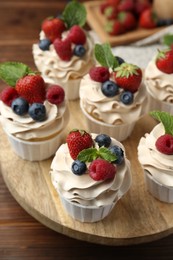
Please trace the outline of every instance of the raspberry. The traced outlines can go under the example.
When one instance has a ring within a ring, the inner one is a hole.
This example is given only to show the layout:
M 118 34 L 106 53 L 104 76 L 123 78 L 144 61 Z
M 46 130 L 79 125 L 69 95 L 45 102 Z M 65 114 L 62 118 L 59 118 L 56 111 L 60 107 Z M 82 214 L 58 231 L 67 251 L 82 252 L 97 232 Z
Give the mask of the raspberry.
M 17 98 L 19 97 L 19 95 L 16 89 L 12 87 L 7 87 L 3 90 L 2 91 L 0 95 L 0 99 L 8 106 L 11 106 L 12 101 Z
M 52 86 L 48 88 L 46 95 L 46 99 L 51 103 L 57 105 L 61 104 L 64 100 L 65 94 L 64 89 L 61 87 L 57 85 L 50 85 Z
M 103 83 L 104 82 L 108 80 L 109 80 L 110 74 L 108 68 L 104 67 L 100 67 L 102 66 L 98 67 L 94 67 L 90 69 L 89 74 L 92 80 Z
M 54 42 L 53 44 L 55 49 L 57 53 L 61 60 L 62 59 L 64 61 L 69 61 L 71 58 L 73 54 L 72 50 L 71 41 L 67 38 L 64 40 L 59 39 L 57 38 Z
M 97 159 L 93 161 L 92 161 L 90 165 L 89 166 L 89 173 L 90 177 L 96 181 L 104 180 L 109 179 L 110 179 L 114 178 L 116 171 L 116 165 L 112 164 L 109 162 L 103 159 Z
M 86 41 L 86 37 L 85 33 L 80 26 L 76 25 L 74 25 L 70 30 L 68 36 L 72 43 L 79 45 L 78 44 L 84 45 Z
M 171 155 L 173 154 L 173 136 L 169 134 L 165 134 L 161 136 L 157 139 L 157 140 L 155 144 L 158 151 L 164 154 Z

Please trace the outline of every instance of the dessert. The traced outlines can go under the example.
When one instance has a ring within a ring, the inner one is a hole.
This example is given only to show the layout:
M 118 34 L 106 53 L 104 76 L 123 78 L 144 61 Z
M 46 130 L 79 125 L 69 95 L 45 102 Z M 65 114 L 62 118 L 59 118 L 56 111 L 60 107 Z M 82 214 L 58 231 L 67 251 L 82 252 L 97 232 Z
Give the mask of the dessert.
M 156 120 L 161 121 L 153 129 L 150 133 L 146 133 L 144 137 L 141 138 L 138 147 L 138 158 L 141 165 L 143 169 L 145 178 L 146 186 L 149 192 L 156 198 L 161 201 L 169 203 L 173 203 L 173 173 L 172 175 L 173 164 L 173 116 L 166 112 L 160 111 L 154 111 L 150 113 Z
M 100 132 L 105 133 L 120 141 L 125 140 L 131 133 L 137 120 L 148 110 L 146 105 L 147 99 L 146 90 L 142 80 L 142 71 L 138 66 L 127 63 L 119 57 L 114 57 L 111 51 L 110 45 L 106 43 L 102 45 L 96 44 L 95 47 L 95 55 L 97 60 L 102 66 L 96 66 L 90 69 L 89 73 L 83 77 L 80 86 L 80 105 L 87 122 L 88 128 L 90 132 Z
M 33 44 L 33 55 L 35 64 L 37 68 L 41 73 L 45 81 L 52 84 L 57 84 L 61 85 L 64 89 L 69 100 L 74 100 L 79 98 L 79 86 L 81 79 L 89 70 L 95 62 L 93 55 L 93 50 L 94 42 L 89 31 L 86 31 L 83 27 L 86 21 L 86 11 L 84 6 L 76 1 L 71 1 L 73 2 L 68 3 L 62 14 L 61 18 L 56 17 L 52 18 L 48 18 L 43 21 L 41 30 L 40 35 L 40 39 L 39 43 Z
M 57 85 L 46 84 L 41 76 L 35 73 L 25 64 L 17 62 L 6 62 L 0 64 L 0 78 L 9 85 L 0 92 L 0 121 L 5 132 L 11 144 L 13 149 L 21 158 L 32 161 L 38 161 L 46 159 L 53 155 L 62 141 L 63 131 L 69 120 L 69 111 L 63 88 Z
M 90 134 L 83 130 L 74 129 L 67 136 L 66 142 L 59 147 L 51 164 L 50 174 L 53 185 L 59 195 L 63 206 L 69 215 L 75 219 L 84 222 L 96 222 L 106 217 L 112 210 L 119 199 L 129 190 L 131 183 L 130 163 L 126 156 L 124 147 L 121 143 L 105 134 Z
M 164 50 L 159 50 L 157 55 L 151 60 L 145 70 L 144 79 L 149 97 L 149 107 L 151 111 L 154 110 L 158 110 L 165 111 L 169 113 L 173 113 L 173 104 L 172 106 L 173 98 L 173 50 L 171 49 L 162 49 Z

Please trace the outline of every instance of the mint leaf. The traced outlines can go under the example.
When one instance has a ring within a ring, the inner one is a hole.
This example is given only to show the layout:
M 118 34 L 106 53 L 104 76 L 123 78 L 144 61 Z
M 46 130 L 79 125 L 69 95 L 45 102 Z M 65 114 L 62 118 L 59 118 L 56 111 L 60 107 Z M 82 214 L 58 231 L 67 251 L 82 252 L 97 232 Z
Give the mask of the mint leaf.
M 81 151 L 78 155 L 77 159 L 84 162 L 90 162 L 96 159 L 97 157 L 97 149 L 95 148 L 87 148 L 89 149 L 85 149 Z
M 151 114 L 150 115 L 155 119 L 162 123 L 164 127 L 165 131 L 166 135 L 167 134 L 173 135 L 173 116 L 166 112 L 162 111 L 153 111 L 149 113 Z
M 166 46 L 171 46 L 173 43 L 173 34 L 166 34 L 163 38 L 163 44 L 168 45 Z
M 95 47 L 94 52 L 96 60 L 103 66 L 105 67 L 112 68 L 113 71 L 119 64 L 118 65 L 118 61 L 113 54 L 111 50 L 110 44 L 106 43 L 105 43 L 101 45 L 99 44 L 95 44 Z
M 62 14 L 62 18 L 66 24 L 68 29 L 69 28 L 70 28 L 74 25 L 78 25 L 82 27 L 85 25 L 86 21 L 86 17 L 87 15 L 86 10 L 84 5 L 75 1 L 73 1 L 66 5 L 66 6 Z
M 117 159 L 116 155 L 112 154 L 110 150 L 105 147 L 101 147 L 98 151 L 98 153 L 99 157 L 100 157 L 110 162 L 115 161 Z
M 13 87 L 15 86 L 18 79 L 32 72 L 30 68 L 26 65 L 22 63 L 18 62 L 3 62 L 5 63 L 0 63 L 0 79 L 2 79 L 4 81 L 9 85 Z

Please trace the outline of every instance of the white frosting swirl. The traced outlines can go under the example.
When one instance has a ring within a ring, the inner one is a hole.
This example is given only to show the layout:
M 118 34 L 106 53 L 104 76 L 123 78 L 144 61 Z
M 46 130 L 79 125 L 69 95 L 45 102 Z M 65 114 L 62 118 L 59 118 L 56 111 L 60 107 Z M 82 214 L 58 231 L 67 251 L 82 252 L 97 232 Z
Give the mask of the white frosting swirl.
M 145 71 L 145 73 L 144 75 L 146 87 L 149 93 L 155 98 L 161 101 L 164 101 L 169 103 L 173 103 L 173 72 L 172 74 L 168 74 L 163 72 L 158 69 L 155 63 L 155 59 L 152 59 L 149 63 Z
M 97 206 L 108 205 L 114 203 L 124 195 L 128 190 L 131 184 L 131 179 L 130 164 L 125 154 L 125 159 L 123 163 L 119 166 L 117 166 L 117 171 L 114 178 L 109 180 L 103 181 L 95 181 L 90 177 L 88 173 L 78 176 L 72 173 L 71 167 L 73 160 L 70 155 L 68 149 L 67 144 L 62 144 L 57 151 L 51 165 L 51 179 L 54 186 L 58 193 L 68 200 L 87 206 Z M 122 144 L 114 139 L 112 139 L 112 145 L 119 145 L 124 151 L 124 148 Z M 95 138 L 97 134 L 92 134 L 92 137 Z
M 165 134 L 164 128 L 162 124 L 163 123 L 160 123 L 154 127 L 150 134 L 148 133 L 143 137 L 140 140 L 138 147 L 138 157 L 139 161 L 144 169 L 150 173 L 156 181 L 157 181 L 161 184 L 171 187 L 173 187 L 173 155 L 167 155 L 162 153 L 158 151 L 155 145 L 155 143 L 159 136 Z
M 80 89 L 80 94 L 81 104 L 85 111 L 94 118 L 105 123 L 113 125 L 129 123 L 136 121 L 139 117 L 143 115 L 146 107 L 146 102 L 147 98 L 145 86 L 142 83 L 138 90 L 134 95 L 134 100 L 132 104 L 128 105 L 124 105 L 120 100 L 120 93 L 124 90 L 120 90 L 119 94 L 111 98 L 106 97 L 101 90 L 101 83 L 91 80 L 89 73 L 81 80 Z

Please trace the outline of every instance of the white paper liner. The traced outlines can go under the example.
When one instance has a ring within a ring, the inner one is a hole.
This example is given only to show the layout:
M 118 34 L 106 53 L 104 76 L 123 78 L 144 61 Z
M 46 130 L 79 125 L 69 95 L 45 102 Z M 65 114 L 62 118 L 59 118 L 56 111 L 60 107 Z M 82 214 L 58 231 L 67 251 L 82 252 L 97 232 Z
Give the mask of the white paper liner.
M 154 179 L 150 173 L 145 170 L 144 169 L 144 174 L 146 186 L 148 190 L 151 194 L 154 197 L 159 200 L 163 202 L 169 203 L 173 203 L 173 187 L 169 187 L 161 184 Z
M 59 194 L 61 201 L 61 202 L 63 206 L 67 212 L 72 218 L 81 222 L 90 222 L 90 223 L 99 221 L 103 219 L 108 215 L 110 214 L 116 203 L 112 203 L 111 205 L 107 205 L 98 207 L 94 206 L 85 206 L 69 201 Z

